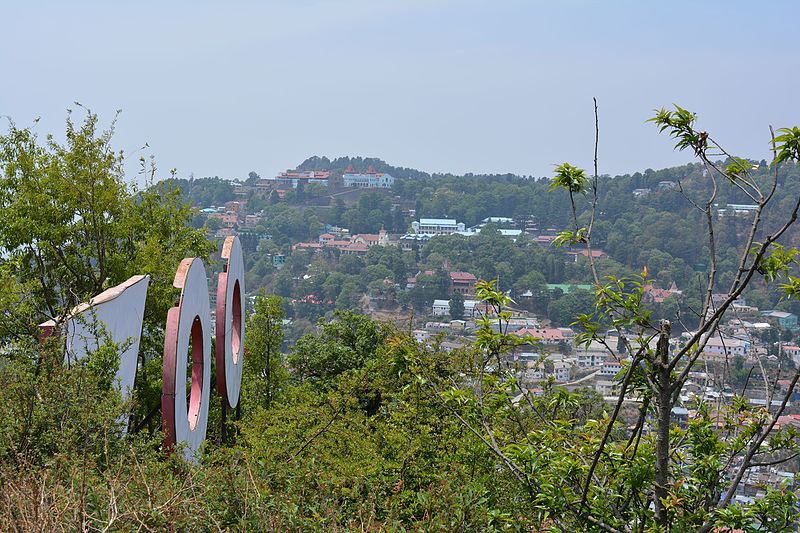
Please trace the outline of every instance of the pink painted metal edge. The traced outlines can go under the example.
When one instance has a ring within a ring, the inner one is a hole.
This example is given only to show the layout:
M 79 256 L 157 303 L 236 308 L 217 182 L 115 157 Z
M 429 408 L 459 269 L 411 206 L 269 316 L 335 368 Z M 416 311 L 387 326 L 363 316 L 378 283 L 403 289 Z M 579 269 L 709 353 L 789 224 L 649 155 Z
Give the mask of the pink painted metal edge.
M 164 432 L 164 448 L 169 454 L 173 451 L 176 443 L 175 410 L 176 412 L 175 382 L 177 367 L 177 352 L 178 330 L 180 315 L 180 306 L 176 306 L 168 310 L 166 324 L 163 363 L 162 404 L 162 428 Z
M 225 401 L 227 405 L 230 405 L 228 400 L 226 380 L 225 361 L 225 344 L 227 341 L 225 331 L 225 326 L 227 307 L 226 296 L 227 298 L 228 272 L 223 272 L 218 275 L 218 280 L 216 298 L 216 334 L 215 347 L 216 379 L 217 391 Z
M 183 290 L 189 270 L 195 258 L 184 258 L 176 270 L 173 286 L 182 290 L 177 305 L 168 310 L 165 332 L 165 338 L 163 362 L 162 389 L 162 428 L 164 432 L 164 448 L 169 454 L 173 451 L 177 440 L 176 429 L 176 406 L 175 387 L 178 359 L 177 349 L 178 337 L 178 331 L 181 313 L 181 305 L 183 301 Z

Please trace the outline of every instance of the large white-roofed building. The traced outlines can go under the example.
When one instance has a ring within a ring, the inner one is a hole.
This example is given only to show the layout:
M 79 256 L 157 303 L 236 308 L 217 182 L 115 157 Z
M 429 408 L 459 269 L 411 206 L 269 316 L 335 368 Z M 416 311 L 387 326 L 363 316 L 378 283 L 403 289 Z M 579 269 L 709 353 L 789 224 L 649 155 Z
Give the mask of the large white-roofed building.
M 412 227 L 416 233 L 420 234 L 439 235 L 445 235 L 465 231 L 465 224 L 457 222 L 455 219 L 435 218 L 422 218 L 418 221 L 412 222 Z
M 345 187 L 366 188 L 391 188 L 395 181 L 394 177 L 387 173 L 377 172 L 371 165 L 368 169 L 366 173 L 360 172 L 356 172 L 350 164 L 343 174 L 343 184 Z

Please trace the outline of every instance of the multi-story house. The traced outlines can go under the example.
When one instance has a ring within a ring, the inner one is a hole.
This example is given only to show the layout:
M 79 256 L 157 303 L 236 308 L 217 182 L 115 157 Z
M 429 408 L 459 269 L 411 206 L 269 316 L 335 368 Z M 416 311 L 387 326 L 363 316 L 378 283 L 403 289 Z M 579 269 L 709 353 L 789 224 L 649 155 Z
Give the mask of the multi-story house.
M 464 295 L 474 295 L 477 278 L 473 274 L 466 272 L 460 272 L 457 271 L 449 273 L 450 281 L 450 294 L 458 293 Z
M 370 165 L 366 173 L 356 173 L 351 164 L 345 171 L 342 177 L 344 186 L 358 188 L 391 188 L 395 182 L 395 178 L 389 174 L 378 172 Z
M 438 235 L 446 235 L 461 232 L 465 232 L 466 228 L 464 223 L 460 223 L 453 219 L 422 218 L 418 221 L 412 222 L 412 227 L 417 234 Z

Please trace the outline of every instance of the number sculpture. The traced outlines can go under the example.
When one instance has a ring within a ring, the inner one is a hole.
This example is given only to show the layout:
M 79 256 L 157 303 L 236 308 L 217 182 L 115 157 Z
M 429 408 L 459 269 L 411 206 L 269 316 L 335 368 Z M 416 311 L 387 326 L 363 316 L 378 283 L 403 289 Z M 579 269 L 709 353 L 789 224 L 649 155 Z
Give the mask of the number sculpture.
M 107 341 L 113 342 L 121 349 L 115 383 L 125 399 L 129 398 L 132 392 L 135 380 L 145 303 L 150 278 L 146 275 L 137 275 L 116 286 L 110 288 L 72 309 L 63 319 L 62 331 L 64 335 L 66 354 L 66 360 L 70 362 L 82 360 L 100 348 Z M 40 325 L 41 331 L 40 339 L 56 333 L 56 320 L 51 320 Z
M 194 460 L 206 434 L 210 396 L 211 347 L 210 342 L 210 309 L 205 268 L 201 259 L 189 258 L 182 260 L 172 285 L 182 290 L 178 304 L 168 311 L 165 335 L 163 365 L 162 426 L 165 434 L 164 443 L 166 450 L 172 450 L 177 445 L 182 445 L 184 456 L 187 460 Z M 187 352 L 191 357 L 191 379 L 187 399 Z
M 244 265 L 242 248 L 238 237 L 227 237 L 224 242 L 221 256 L 227 261 L 218 278 L 216 301 L 216 376 L 217 390 L 231 408 L 237 407 L 241 385 L 244 349 L 244 322 L 242 313 L 245 307 L 244 296 Z
M 210 307 L 206 269 L 200 258 L 185 258 L 177 269 L 173 285 L 181 290 L 178 303 L 167 312 L 163 359 L 163 384 L 161 406 L 165 450 L 171 451 L 181 445 L 185 459 L 195 462 L 206 435 L 211 392 L 211 352 L 212 336 Z M 39 339 L 67 332 L 65 341 L 67 360 L 81 360 L 109 340 L 122 348 L 116 383 L 126 400 L 131 395 L 137 371 L 138 355 L 149 276 L 139 275 L 107 290 L 75 308 L 65 317 L 40 324 Z M 244 351 L 244 318 L 245 300 L 243 251 L 238 237 L 229 237 L 224 240 L 221 256 L 226 262 L 219 276 L 216 294 L 216 388 L 228 408 L 238 406 L 241 385 Z

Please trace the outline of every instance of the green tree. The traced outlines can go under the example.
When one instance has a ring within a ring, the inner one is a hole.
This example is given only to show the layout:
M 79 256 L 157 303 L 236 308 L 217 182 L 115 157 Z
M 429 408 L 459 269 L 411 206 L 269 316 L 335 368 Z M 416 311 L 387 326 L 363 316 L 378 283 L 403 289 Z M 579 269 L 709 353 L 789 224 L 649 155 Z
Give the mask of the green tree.
M 53 338 L 40 344 L 27 334 L 48 310 L 39 273 L 91 295 L 100 268 L 95 243 L 106 242 L 106 286 L 129 272 L 115 261 L 133 261 L 132 273 L 143 267 L 154 276 L 144 341 L 146 382 L 158 395 L 164 309 L 174 303 L 174 259 L 208 246 L 174 186 L 109 194 L 112 209 L 118 201 L 126 225 L 114 227 L 115 209 L 98 226 L 112 238 L 97 238 L 87 218 L 66 216 L 77 192 L 58 190 L 52 205 L 34 206 L 35 188 L 17 184 L 17 164 L 51 178 L 74 163 L 73 181 L 41 180 L 41 187 L 92 184 L 85 175 L 104 167 L 71 147 L 61 162 L 27 150 L 22 159 L 4 158 L 4 180 L 29 203 L 18 203 L 2 188 L 5 237 L 30 232 L 31 241 L 0 253 L 0 327 L 5 332 L 0 351 L 0 522 L 0 530 L 147 529 L 202 529 L 207 524 L 230 530 L 355 530 L 516 531 L 786 531 L 796 527 L 797 497 L 791 486 L 767 487 L 755 502 L 733 503 L 747 471 L 797 456 L 798 433 L 776 424 L 800 378 L 796 369 L 766 361 L 760 370 L 743 358 L 733 358 L 724 379 L 736 392 L 729 404 L 690 403 L 695 416 L 680 426 L 670 419 L 690 371 L 695 370 L 707 338 L 714 335 L 735 298 L 757 288 L 756 300 L 795 308 L 800 289 L 794 222 L 798 212 L 800 131 L 778 130 L 771 168 L 731 157 L 724 164 L 711 159 L 718 149 L 710 136 L 693 128 L 694 116 L 681 110 L 659 113 L 657 123 L 700 158 L 700 164 L 609 179 L 562 164 L 555 180 L 522 180 L 512 176 L 417 176 L 394 191 L 430 213 L 451 213 L 472 223 L 499 212 L 536 215 L 541 227 L 560 227 L 563 245 L 611 249 L 618 262 L 566 261 L 562 250 L 541 248 L 521 237 L 515 243 L 492 230 L 468 240 L 461 236 L 434 238 L 421 252 L 431 269 L 448 260 L 459 269 L 501 276 L 515 291 L 558 281 L 593 281 L 593 292 L 557 296 L 563 321 L 576 322 L 577 343 L 612 344 L 623 361 L 615 399 L 609 405 L 591 390 L 565 390 L 546 380 L 533 394 L 510 364 L 521 345 L 536 342 L 509 333 L 511 299 L 493 282 L 480 282 L 477 295 L 491 311 L 477 321 L 474 344 L 450 351 L 416 341 L 408 331 L 346 311 L 314 326 L 304 319 L 294 321 L 289 336 L 300 337 L 282 365 L 279 299 L 262 293 L 247 326 L 243 416 L 236 439 L 223 444 L 209 439 L 199 465 L 163 455 L 156 431 L 122 434 L 118 420 L 127 408 L 110 385 L 119 347 L 107 345 L 76 365 L 62 365 L 63 347 Z M 371 277 L 376 292 L 384 276 L 417 267 L 398 250 L 372 250 L 345 275 L 331 256 L 292 253 L 283 272 L 288 292 L 325 292 L 326 299 L 355 301 Z M 265 245 L 275 254 L 310 231 L 313 215 L 279 205 L 267 206 L 269 230 L 280 240 Z M 676 306 L 651 304 L 644 296 L 651 277 L 643 262 L 663 281 L 670 276 L 685 290 L 678 310 L 694 317 L 686 344 L 677 342 Z M 750 404 L 740 392 L 787 377 L 789 394 L 776 393 L 779 407 L 768 410 Z M 361 199 L 350 214 L 354 222 L 373 226 L 386 209 L 381 194 Z M 632 187 L 655 187 L 661 179 L 678 180 L 693 204 L 681 208 L 683 196 L 657 193 L 633 200 Z M 761 210 L 751 219 L 717 216 L 717 205 L 751 201 Z M 63 240 L 49 236 L 66 261 L 30 228 L 22 227 L 15 213 L 27 224 L 43 223 L 67 233 Z M 251 279 L 271 274 L 271 264 L 248 257 Z M 443 286 L 438 272 L 419 285 L 432 296 Z M 186 180 L 197 196 L 217 188 Z M 66 229 L 47 219 L 53 212 L 68 219 Z M 332 168 L 337 162 L 316 157 L 307 163 Z M 715 236 L 698 245 L 699 227 Z M 345 158 L 357 168 L 372 164 L 361 158 Z M 49 302 L 58 308 L 69 295 L 58 295 Z M 35 264 L 38 257 L 48 259 L 47 272 Z M 114 191 L 113 183 L 95 183 L 101 190 Z M 601 215 L 615 223 L 594 224 Z
M 258 407 L 270 408 L 273 402 L 283 388 L 288 377 L 281 349 L 284 338 L 283 322 L 285 315 L 282 306 L 282 299 L 278 296 L 268 294 L 263 291 L 255 297 L 254 308 L 246 323 L 245 355 L 242 394 L 242 401 L 245 408 Z
M 366 316 L 347 311 L 336 311 L 333 321 L 321 324 L 321 334 L 304 335 L 296 344 L 290 354 L 288 361 L 298 379 L 326 384 L 330 384 L 332 379 L 344 372 L 362 367 L 368 359 L 374 356 L 387 337 L 389 332 L 385 327 Z
M 283 268 L 274 276 L 272 285 L 274 294 L 284 297 L 292 297 L 293 281 L 291 273 L 287 268 Z
M 146 302 L 137 386 L 138 418 L 142 418 L 160 403 L 160 360 L 163 347 L 163 321 L 168 308 L 175 304 L 176 291 L 172 286 L 176 268 L 184 257 L 199 257 L 207 260 L 215 245 L 206 239 L 204 231 L 192 227 L 193 209 L 180 200 L 179 191 L 174 188 L 154 185 L 143 191 L 125 183 L 123 154 L 112 148 L 114 123 L 105 131 L 100 130 L 98 116 L 88 110 L 82 122 L 75 122 L 69 114 L 66 123 L 66 141 L 61 145 L 50 135 L 43 143 L 30 128 L 19 128 L 11 122 L 8 132 L 0 137 L 0 266 L 0 285 L 6 289 L 3 299 L 4 315 L 0 332 L 13 338 L 34 333 L 38 323 L 50 318 L 60 319 L 72 307 L 137 274 L 149 274 L 151 279 Z M 142 156 L 140 173 L 151 185 L 157 171 L 152 159 L 148 162 Z
M 337 309 L 346 310 L 356 310 L 360 309 L 363 292 L 359 284 L 355 280 L 349 279 L 343 283 L 343 284 L 335 302 Z
M 432 304 L 434 299 L 444 299 L 448 297 L 450 285 L 450 279 L 448 273 L 439 268 L 429 273 L 422 273 L 417 275 L 415 287 L 411 291 L 411 302 L 417 310 L 422 312 L 428 310 Z
M 455 320 L 463 320 L 465 315 L 464 300 L 464 296 L 460 293 L 455 292 L 451 297 L 449 303 L 449 313 L 451 318 Z
M 205 225 L 210 231 L 215 232 L 220 229 L 221 225 L 219 219 L 214 218 L 210 218 L 206 220 Z
M 414 309 L 420 312 L 425 312 L 429 310 L 434 300 L 432 291 L 423 285 L 417 285 L 409 292 L 409 298 Z
M 580 315 L 591 311 L 594 306 L 594 300 L 592 295 L 588 291 L 582 290 L 575 290 L 555 300 L 551 300 L 548 306 L 547 311 L 548 316 L 553 323 L 560 326 L 567 326 L 573 322 Z

